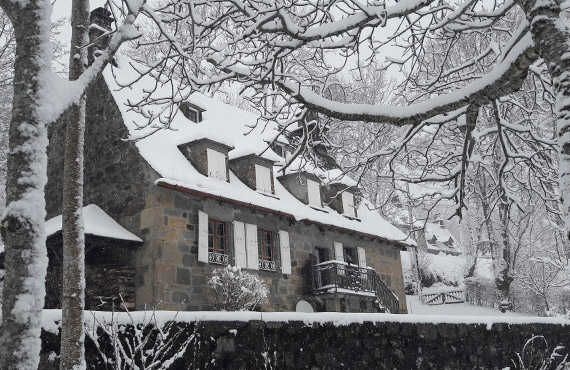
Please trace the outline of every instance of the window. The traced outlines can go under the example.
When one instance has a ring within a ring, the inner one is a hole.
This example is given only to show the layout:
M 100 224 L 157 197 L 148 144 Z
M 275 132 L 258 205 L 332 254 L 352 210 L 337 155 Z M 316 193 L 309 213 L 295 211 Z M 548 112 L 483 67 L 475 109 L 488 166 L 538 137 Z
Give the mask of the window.
M 227 249 L 226 236 L 226 224 L 227 223 L 210 219 L 208 221 L 208 262 L 227 265 L 228 263 Z
M 354 195 L 351 193 L 346 191 L 342 193 L 342 195 L 343 213 L 348 216 L 356 217 L 355 211 L 354 200 Z
M 273 247 L 273 240 L 272 233 L 269 231 L 258 229 L 258 247 L 259 265 L 259 269 L 264 270 L 272 271 L 276 271 L 276 268 L 274 260 Z
M 272 193 L 271 178 L 271 171 L 269 168 L 255 164 L 256 190 L 269 193 Z
M 317 247 L 315 248 L 316 254 L 317 263 L 320 263 L 325 262 L 329 260 L 329 253 L 328 249 L 324 248 Z
M 320 207 L 322 206 L 320 194 L 320 188 L 319 183 L 311 180 L 307 180 L 308 196 L 308 201 L 309 205 Z
M 282 144 L 278 143 L 274 143 L 272 146 L 273 151 L 278 155 L 281 157 L 285 158 L 286 151 L 285 150 L 285 146 Z
M 214 150 L 208 148 L 206 149 L 207 153 L 208 171 L 208 176 L 217 179 L 221 181 L 227 181 L 226 158 L 224 154 Z
M 202 110 L 198 109 L 190 104 L 189 102 L 182 102 L 179 106 L 180 111 L 183 113 L 186 118 L 193 122 L 198 123 L 202 121 Z
M 347 247 L 343 247 L 344 262 L 351 264 L 356 264 L 359 262 L 358 261 L 355 248 Z

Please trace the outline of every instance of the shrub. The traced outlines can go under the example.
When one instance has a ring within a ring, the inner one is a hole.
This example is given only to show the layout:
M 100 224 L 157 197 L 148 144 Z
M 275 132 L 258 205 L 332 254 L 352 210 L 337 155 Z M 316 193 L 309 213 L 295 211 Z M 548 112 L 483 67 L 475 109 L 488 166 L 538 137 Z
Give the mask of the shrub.
M 227 268 L 215 269 L 208 283 L 214 292 L 213 298 L 214 302 L 214 309 L 222 311 L 237 311 L 252 310 L 256 307 L 266 302 L 268 290 L 264 282 L 260 280 L 257 276 L 242 270 L 238 267 L 227 266 Z

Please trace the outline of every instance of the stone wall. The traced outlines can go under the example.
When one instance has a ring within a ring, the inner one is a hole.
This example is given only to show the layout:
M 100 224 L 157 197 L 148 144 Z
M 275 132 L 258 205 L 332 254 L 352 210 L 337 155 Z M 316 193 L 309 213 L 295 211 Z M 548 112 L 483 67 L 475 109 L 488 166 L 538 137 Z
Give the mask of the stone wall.
M 88 90 L 85 142 L 84 204 L 96 204 L 128 230 L 136 234 L 139 229 L 140 212 L 144 207 L 145 196 L 154 186 L 154 180 L 159 176 L 139 154 L 134 142 L 124 140 L 128 135 L 128 131 L 124 124 L 118 107 L 109 91 L 104 78 L 100 76 Z M 50 141 L 48 149 L 48 182 L 46 187 L 47 219 L 61 214 L 63 168 L 64 156 L 65 124 L 63 119 L 50 126 Z
M 160 303 L 159 309 L 183 310 L 208 310 L 212 308 L 211 293 L 207 285 L 207 280 L 214 269 L 224 266 L 197 262 L 198 248 L 197 234 L 198 228 L 198 211 L 206 212 L 213 219 L 226 222 L 229 263 L 235 266 L 233 244 L 233 228 L 231 223 L 235 220 L 256 225 L 260 229 L 272 231 L 275 240 L 274 251 L 277 262 L 277 272 L 253 271 L 266 282 L 270 290 L 269 303 L 262 308 L 267 311 L 294 311 L 296 303 L 301 299 L 314 301 L 311 290 L 311 257 L 317 247 L 328 248 L 333 257 L 333 242 L 340 242 L 349 247 L 363 247 L 366 251 L 368 265 L 374 268 L 388 287 L 397 295 L 401 302 L 400 311 L 406 313 L 404 288 L 399 251 L 400 247 L 396 244 L 339 232 L 334 229 L 307 222 L 299 222 L 286 215 L 273 213 L 251 206 L 240 205 L 211 196 L 167 189 L 159 186 L 147 197 L 146 206 L 141 215 L 141 236 L 145 241 L 137 259 L 139 277 L 137 285 L 137 306 L 140 310 L 146 305 Z M 292 275 L 281 274 L 279 248 L 277 234 L 279 230 L 289 231 L 292 263 Z
M 475 369 L 515 369 L 513 361 L 517 362 L 517 353 L 521 354 L 527 369 L 535 369 L 540 362 L 549 358 L 555 347 L 563 346 L 556 361 L 560 361 L 570 348 L 570 339 L 567 326 L 558 324 L 518 324 L 496 323 L 491 326 L 487 324 L 445 323 L 377 322 L 367 321 L 343 325 L 327 322 L 322 323 L 291 319 L 287 322 L 257 321 L 201 321 L 195 330 L 195 323 L 181 323 L 173 330 L 182 332 L 179 342 L 193 334 L 197 334 L 183 357 L 173 363 L 169 369 L 313 369 L 362 369 L 417 370 L 432 369 L 442 370 Z M 44 331 L 42 335 L 42 360 L 45 365 L 42 369 L 56 369 L 57 361 L 48 362 L 50 354 L 59 352 L 59 337 L 55 334 Z M 104 369 L 89 338 L 86 344 L 86 357 L 90 369 Z M 529 343 L 523 353 L 523 346 L 535 335 L 545 336 Z M 379 321 L 383 314 L 377 314 Z M 123 333 L 129 333 L 128 327 Z

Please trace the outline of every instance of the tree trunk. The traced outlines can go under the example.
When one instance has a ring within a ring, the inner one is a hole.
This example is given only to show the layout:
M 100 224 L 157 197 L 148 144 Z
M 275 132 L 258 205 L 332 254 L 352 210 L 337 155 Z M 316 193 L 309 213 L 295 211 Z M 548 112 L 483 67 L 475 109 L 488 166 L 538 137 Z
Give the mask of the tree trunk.
M 46 237 L 44 228 L 45 210 L 44 188 L 47 179 L 46 175 L 47 161 L 46 149 L 48 144 L 46 124 L 42 107 L 44 73 L 50 69 L 51 49 L 44 46 L 51 44 L 49 40 L 51 5 L 49 0 L 29 0 L 25 3 L 0 0 L 0 5 L 9 17 L 14 27 L 17 45 L 14 72 L 14 92 L 9 137 L 9 148 L 7 178 L 7 205 L 2 222 L 2 234 L 5 245 L 5 259 L 6 271 L 2 307 L 3 321 L 0 330 L 0 369 L 36 370 L 39 362 L 41 323 L 41 317 L 45 293 L 45 276 L 48 262 L 45 244 Z
M 63 281 L 62 304 L 62 320 L 60 370 L 85 368 L 83 316 L 85 281 L 85 257 L 84 228 L 82 215 L 83 197 L 83 160 L 85 117 L 85 96 L 83 95 L 79 103 L 70 107 L 65 115 L 66 125 L 63 190 Z M 76 80 L 84 71 L 87 64 L 87 50 L 84 46 L 88 44 L 89 0 L 74 0 L 72 8 L 72 31 L 69 80 Z
M 505 196 L 503 196 L 499 205 L 499 211 L 501 222 L 501 240 L 502 238 L 501 253 L 499 259 L 499 265 L 495 281 L 497 289 L 499 304 L 502 310 L 511 309 L 510 298 L 510 287 L 513 280 L 511 272 L 511 248 L 509 238 L 508 225 L 510 214 L 509 209 L 509 205 Z

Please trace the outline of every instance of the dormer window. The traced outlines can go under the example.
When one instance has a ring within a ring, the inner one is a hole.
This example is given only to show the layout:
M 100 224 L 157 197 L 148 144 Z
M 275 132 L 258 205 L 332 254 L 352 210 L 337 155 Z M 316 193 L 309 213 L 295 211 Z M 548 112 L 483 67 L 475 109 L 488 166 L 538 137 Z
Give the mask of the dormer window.
M 207 158 L 208 176 L 224 182 L 227 181 L 226 157 L 224 154 L 212 149 L 206 149 L 207 154 Z
M 256 190 L 268 193 L 272 193 L 271 170 L 267 167 L 255 164 L 256 187 Z
M 283 158 L 285 158 L 286 154 L 285 156 L 286 152 L 285 145 L 281 143 L 273 143 L 272 146 L 273 151 L 278 155 Z
M 180 103 L 179 108 L 186 118 L 193 122 L 198 123 L 202 121 L 203 120 L 202 116 L 202 112 L 206 111 L 205 110 L 189 102 L 185 101 L 185 102 Z
M 342 197 L 343 213 L 348 216 L 355 217 L 356 217 L 355 210 L 354 199 L 354 195 L 351 193 L 346 191 L 342 193 Z
M 309 205 L 320 207 L 322 206 L 321 199 L 320 190 L 320 186 L 318 182 L 308 179 L 307 178 L 308 200 Z

